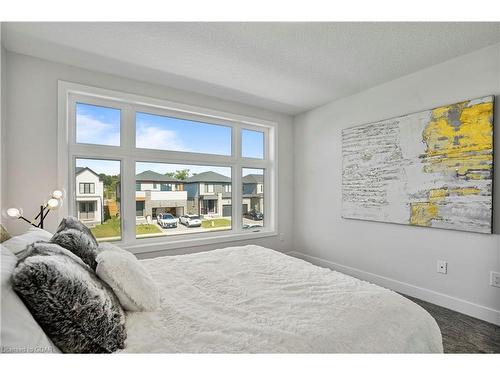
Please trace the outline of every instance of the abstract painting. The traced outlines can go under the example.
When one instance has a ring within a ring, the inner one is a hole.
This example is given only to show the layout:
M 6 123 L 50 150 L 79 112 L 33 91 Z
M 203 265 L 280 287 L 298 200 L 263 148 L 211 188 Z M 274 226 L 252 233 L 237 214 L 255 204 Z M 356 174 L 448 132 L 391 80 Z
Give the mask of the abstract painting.
M 343 160 L 342 183 L 342 218 L 380 221 L 418 226 L 450 229 L 484 233 L 492 233 L 493 134 L 493 96 L 487 96 L 391 119 L 349 128 L 342 130 L 342 152 Z

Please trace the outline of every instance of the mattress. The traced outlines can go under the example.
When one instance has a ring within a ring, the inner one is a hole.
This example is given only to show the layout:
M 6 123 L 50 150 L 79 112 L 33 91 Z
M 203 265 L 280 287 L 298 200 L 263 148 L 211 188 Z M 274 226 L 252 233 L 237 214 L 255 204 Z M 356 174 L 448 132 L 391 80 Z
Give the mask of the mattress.
M 329 269 L 318 267 L 299 259 L 260 246 L 250 245 L 185 255 L 160 257 L 141 261 L 159 285 L 161 296 L 161 309 L 153 312 L 127 312 L 127 338 L 124 352 L 137 353 L 325 353 L 441 353 L 443 349 L 440 331 L 434 319 L 420 306 L 392 291 Z

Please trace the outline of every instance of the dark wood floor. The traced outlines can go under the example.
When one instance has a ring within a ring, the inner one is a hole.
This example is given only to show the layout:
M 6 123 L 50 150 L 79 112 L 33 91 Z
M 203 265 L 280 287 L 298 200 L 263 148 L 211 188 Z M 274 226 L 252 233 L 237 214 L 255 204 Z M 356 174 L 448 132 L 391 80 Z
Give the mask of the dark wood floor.
M 444 353 L 500 353 L 500 326 L 495 325 L 427 302 L 412 297 L 404 296 L 418 304 L 426 310 L 433 316 L 441 330 L 443 341 Z

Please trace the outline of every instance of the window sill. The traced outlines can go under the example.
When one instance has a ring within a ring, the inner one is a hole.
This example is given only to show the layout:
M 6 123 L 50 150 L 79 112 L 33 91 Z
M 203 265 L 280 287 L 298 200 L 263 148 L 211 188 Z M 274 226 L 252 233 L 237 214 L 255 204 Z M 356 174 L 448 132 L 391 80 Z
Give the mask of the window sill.
M 267 231 L 263 230 L 263 231 L 243 233 L 219 235 L 215 236 L 192 239 L 178 239 L 159 242 L 150 242 L 145 239 L 140 240 L 141 243 L 127 244 L 122 243 L 120 246 L 129 251 L 135 254 L 150 253 L 172 250 L 189 247 L 195 247 L 207 245 L 220 244 L 231 242 L 249 240 L 268 237 L 277 236 L 278 232 L 269 230 Z

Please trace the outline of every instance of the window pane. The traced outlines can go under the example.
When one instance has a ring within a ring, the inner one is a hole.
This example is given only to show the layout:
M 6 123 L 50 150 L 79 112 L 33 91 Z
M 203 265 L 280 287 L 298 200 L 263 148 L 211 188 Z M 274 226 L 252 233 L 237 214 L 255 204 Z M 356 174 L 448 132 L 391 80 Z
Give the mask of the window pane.
M 120 198 L 119 192 L 120 184 L 120 161 L 91 159 L 76 159 L 76 169 L 75 173 L 76 177 L 76 211 L 75 216 L 87 226 L 99 241 L 112 241 L 121 239 Z
M 136 192 L 136 238 L 189 234 L 231 229 L 231 211 L 232 197 L 226 186 L 231 186 L 231 167 L 211 167 L 207 166 L 136 162 L 136 183 L 141 185 L 141 190 Z
M 243 129 L 241 130 L 242 144 L 242 155 L 243 157 L 263 159 L 264 157 L 264 133 L 262 132 Z
M 136 113 L 136 147 L 141 148 L 180 151 L 224 155 L 231 155 L 231 128 L 226 126 L 217 125 L 164 116 L 155 115 L 143 113 Z
M 250 229 L 258 227 L 263 227 L 264 223 L 264 169 L 258 169 L 242 168 L 242 211 L 243 217 L 242 221 L 244 229 Z
M 117 109 L 80 103 L 76 103 L 76 143 L 82 143 L 115 146 L 120 146 L 120 117 L 121 111 Z

